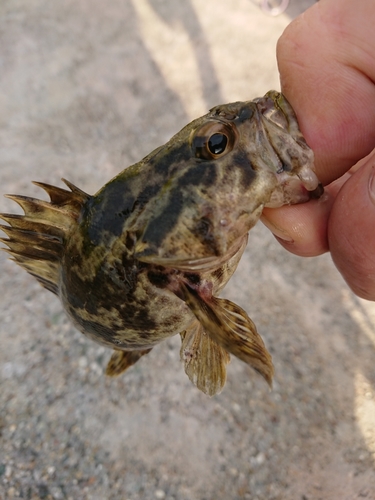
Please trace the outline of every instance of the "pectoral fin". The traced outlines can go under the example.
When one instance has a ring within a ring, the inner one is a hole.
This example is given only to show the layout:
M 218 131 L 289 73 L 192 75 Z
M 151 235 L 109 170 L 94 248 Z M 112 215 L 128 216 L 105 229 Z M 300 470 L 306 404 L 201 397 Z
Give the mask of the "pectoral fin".
M 204 330 L 200 322 L 195 321 L 189 329 L 181 333 L 182 344 L 180 352 L 181 359 L 185 365 L 185 371 L 192 383 L 199 389 L 207 395 L 212 396 L 221 392 L 226 380 L 226 365 L 230 362 L 230 357 L 227 351 L 217 344 Z
M 218 344 L 227 351 L 240 359 L 250 365 L 262 375 L 271 387 L 274 370 L 271 356 L 268 352 L 254 324 L 243 309 L 228 300 L 211 297 L 207 299 L 200 296 L 196 290 L 186 285 L 182 285 L 181 290 L 183 298 L 210 337 Z
M 187 272 L 209 272 L 219 268 L 230 261 L 233 257 L 237 255 L 238 262 L 247 244 L 247 235 L 240 237 L 224 255 L 212 256 L 213 255 L 192 258 L 181 255 L 176 255 L 172 257 L 168 257 L 151 252 L 141 240 L 137 244 L 135 250 L 135 258 L 140 261 L 146 263 L 165 267 Z
M 144 349 L 146 350 L 141 350 L 125 351 L 115 350 L 112 355 L 107 365 L 106 370 L 106 375 L 111 376 L 118 376 L 139 360 L 143 356 L 151 351 L 151 349 Z

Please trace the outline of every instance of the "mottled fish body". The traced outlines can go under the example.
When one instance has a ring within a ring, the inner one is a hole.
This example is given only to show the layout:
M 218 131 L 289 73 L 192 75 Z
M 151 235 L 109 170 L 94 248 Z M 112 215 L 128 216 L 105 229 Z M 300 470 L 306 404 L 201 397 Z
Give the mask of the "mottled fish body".
M 1 214 L 1 218 L 9 224 L 0 227 L 9 237 L 3 240 L 14 260 L 60 298 L 65 309 L 77 328 L 93 340 L 115 350 L 107 366 L 107 375 L 120 374 L 165 338 L 179 333 L 182 339 L 181 356 L 190 380 L 209 396 L 220 392 L 225 382 L 229 352 L 254 367 L 271 385 L 273 373 L 272 360 L 254 324 L 243 309 L 231 302 L 217 297 L 234 272 L 246 246 L 248 232 L 258 220 L 264 208 L 304 202 L 321 194 L 322 189 L 313 170 L 313 155 L 300 132 L 294 112 L 281 93 L 271 91 L 261 98 L 219 106 L 186 126 L 167 143 L 119 174 L 94 195 L 88 195 L 67 181 L 68 190 L 36 182 L 49 194 L 50 202 L 9 194 L 24 210 L 24 215 Z

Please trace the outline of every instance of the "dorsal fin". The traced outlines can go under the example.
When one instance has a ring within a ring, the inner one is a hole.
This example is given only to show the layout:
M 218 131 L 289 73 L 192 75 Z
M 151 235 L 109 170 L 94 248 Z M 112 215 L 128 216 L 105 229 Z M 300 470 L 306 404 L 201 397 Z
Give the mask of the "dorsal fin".
M 44 287 L 57 294 L 58 286 L 59 268 L 65 240 L 71 228 L 77 221 L 83 206 L 91 197 L 69 182 L 63 179 L 64 183 L 69 187 L 70 191 L 44 183 L 36 182 L 33 183 L 45 190 L 50 198 L 49 202 L 29 197 L 17 195 L 5 195 L 20 205 L 25 215 L 7 214 L 0 214 L 0 218 L 10 225 L 0 225 L 1 230 L 7 234 L 8 238 L 0 238 L 9 248 L 2 248 L 13 256 L 13 260 L 38 280 Z

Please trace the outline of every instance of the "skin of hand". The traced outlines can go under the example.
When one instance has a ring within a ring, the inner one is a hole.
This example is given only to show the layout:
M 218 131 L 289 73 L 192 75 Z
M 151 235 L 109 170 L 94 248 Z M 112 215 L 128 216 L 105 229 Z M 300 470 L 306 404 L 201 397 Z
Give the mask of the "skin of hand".
M 358 296 L 375 301 L 375 149 L 375 95 L 375 6 L 373 0 L 321 0 L 288 25 L 278 43 L 277 54 L 282 90 L 296 112 L 301 129 L 308 143 L 315 153 L 316 174 L 325 186 L 325 193 L 320 200 L 312 200 L 307 204 L 264 210 L 262 220 L 286 249 L 300 256 L 315 256 L 330 250 L 334 262 L 348 284 Z

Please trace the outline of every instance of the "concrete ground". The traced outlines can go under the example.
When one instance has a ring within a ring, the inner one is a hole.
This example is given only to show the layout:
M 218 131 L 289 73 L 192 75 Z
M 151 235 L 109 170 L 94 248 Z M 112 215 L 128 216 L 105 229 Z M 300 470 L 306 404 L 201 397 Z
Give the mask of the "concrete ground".
M 102 372 L 111 353 L 78 333 L 67 319 L 58 300 L 1 253 L 0 262 L 0 499 L 181 500 L 251 499 L 324 500 L 375 499 L 375 306 L 352 295 L 327 255 L 312 259 L 297 258 L 283 250 L 261 224 L 251 231 L 249 244 L 239 268 L 223 294 L 249 311 L 273 356 L 277 373 L 272 393 L 254 371 L 237 359 L 231 359 L 226 389 L 211 400 L 191 385 L 179 360 L 179 337 L 164 342 L 119 379 L 107 379 Z M 37 180 L 59 185 L 63 176 L 91 194 L 122 169 L 135 162 L 162 143 L 192 119 L 219 103 L 253 98 L 279 86 L 275 57 L 275 42 L 290 20 L 310 5 L 313 1 L 291 0 L 287 12 L 274 18 L 265 14 L 256 0 L 183 0 L 63 0 L 2 0 L 0 4 L 0 193 L 42 194 L 30 181 Z M 16 211 L 15 204 L 0 196 L 0 211 Z

